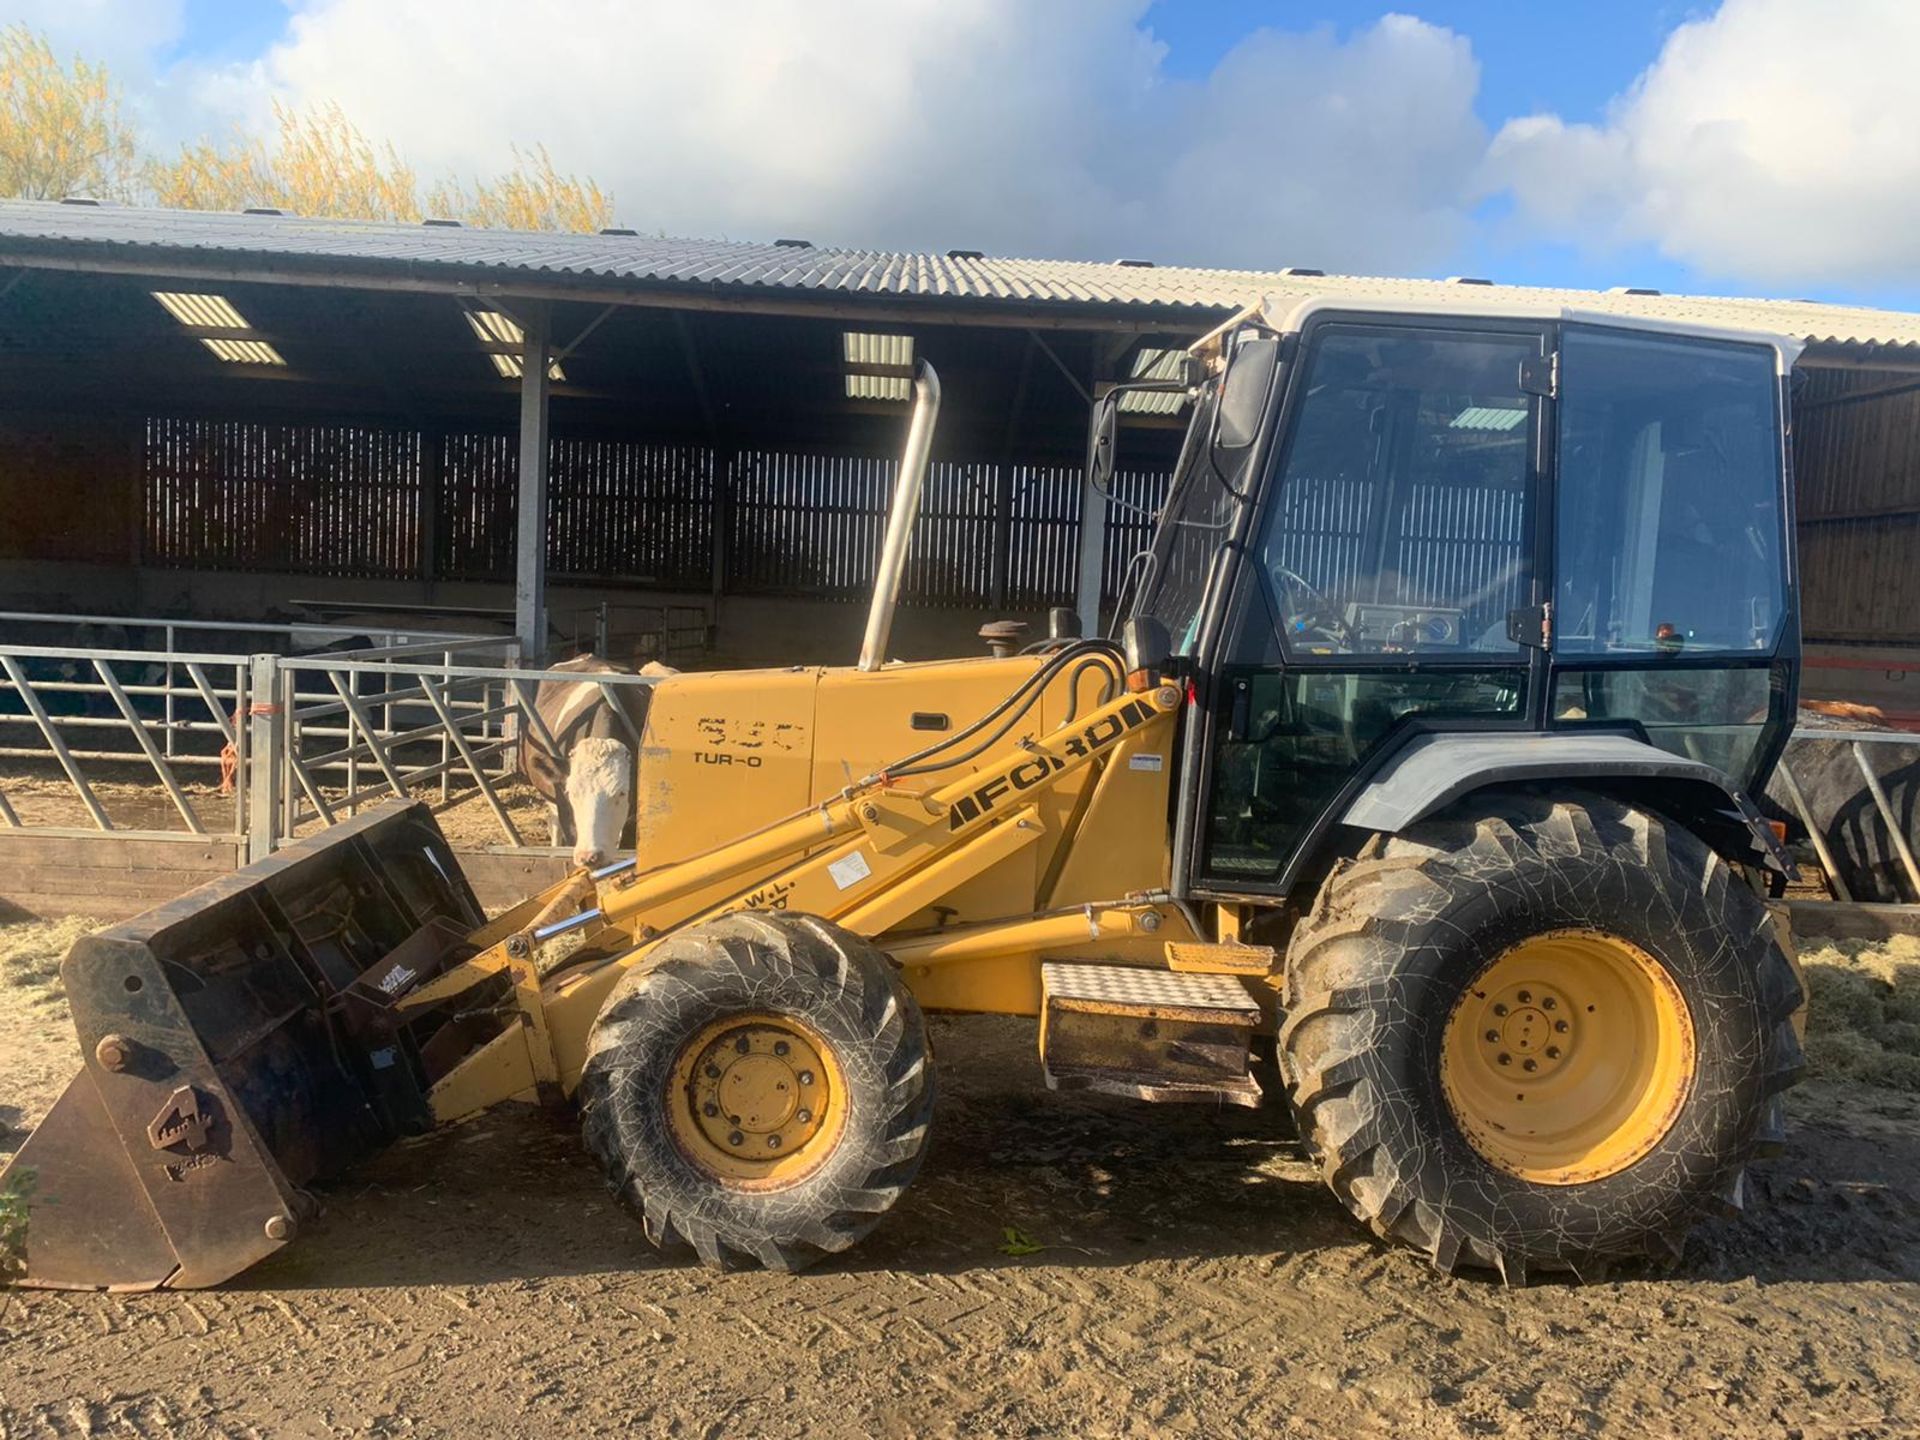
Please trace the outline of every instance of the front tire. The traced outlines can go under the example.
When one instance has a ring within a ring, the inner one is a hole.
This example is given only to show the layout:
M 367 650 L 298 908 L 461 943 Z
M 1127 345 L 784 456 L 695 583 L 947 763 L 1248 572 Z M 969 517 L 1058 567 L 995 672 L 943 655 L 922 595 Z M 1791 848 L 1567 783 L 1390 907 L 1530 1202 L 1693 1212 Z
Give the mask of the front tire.
M 664 1248 L 684 1242 L 715 1269 L 753 1260 L 771 1269 L 796 1270 L 853 1244 L 871 1230 L 913 1179 L 924 1153 L 934 1096 L 933 1074 L 922 1013 L 884 955 L 864 939 L 814 916 L 748 911 L 723 917 L 672 936 L 613 989 L 594 1025 L 580 1087 L 584 1140 L 605 1170 L 609 1188 L 642 1217 L 650 1240 Z
M 1537 1269 L 1597 1276 L 1614 1260 L 1677 1257 L 1686 1232 L 1704 1212 L 1741 1206 L 1745 1164 L 1780 1140 L 1780 1098 L 1803 1064 L 1791 1021 L 1801 990 L 1758 898 L 1693 834 L 1603 796 L 1549 798 L 1485 795 L 1370 849 L 1335 872 L 1290 942 L 1281 1061 L 1303 1135 L 1336 1195 L 1379 1235 L 1416 1247 L 1444 1271 L 1483 1266 L 1518 1284 Z

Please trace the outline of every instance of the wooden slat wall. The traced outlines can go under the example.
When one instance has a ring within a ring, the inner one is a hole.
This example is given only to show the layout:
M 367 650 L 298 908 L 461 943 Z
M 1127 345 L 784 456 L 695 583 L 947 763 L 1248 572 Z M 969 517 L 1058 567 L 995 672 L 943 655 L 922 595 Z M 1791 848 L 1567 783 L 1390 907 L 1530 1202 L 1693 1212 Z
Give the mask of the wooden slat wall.
M 104 920 L 122 919 L 174 898 L 197 885 L 231 872 L 245 860 L 240 843 L 229 840 L 138 840 L 122 836 L 80 837 L 49 836 L 30 830 L 0 831 L 0 899 L 30 914 L 49 918 L 77 914 Z
M 514 566 L 517 444 L 506 432 L 427 435 L 393 430 L 159 419 L 148 424 L 144 462 L 147 563 L 161 567 L 240 569 L 372 578 L 408 578 L 423 574 L 423 518 L 434 505 L 432 574 L 450 580 L 507 580 Z M 731 593 L 863 599 L 871 583 L 898 464 L 891 458 L 714 449 L 560 437 L 552 444 L 548 573 L 672 589 L 704 589 L 713 576 L 716 526 L 726 492 L 723 574 Z M 1006 484 L 999 464 L 942 461 L 931 466 L 903 590 L 908 602 L 973 608 L 994 603 L 995 548 L 1005 534 L 1009 607 L 1032 608 L 1073 600 L 1081 501 L 1078 467 L 1013 465 Z M 1111 508 L 1104 566 L 1111 599 L 1151 523 L 1122 507 Z M 1130 471 L 1115 478 L 1116 494 L 1151 510 L 1165 499 L 1166 474 Z M 996 525 L 996 496 L 1011 493 L 1010 524 Z
M 414 433 L 361 427 L 154 419 L 147 426 L 144 462 L 147 563 L 219 570 L 271 569 L 306 574 L 363 577 L 403 577 L 417 571 L 421 510 L 421 437 Z
M 1920 435 L 1920 389 L 1836 404 L 1847 395 L 1912 383 L 1920 377 L 1896 372 L 1812 370 L 1799 390 L 1795 407 L 1795 474 L 1803 597 L 1803 630 L 1808 640 L 1901 645 L 1920 644 Z

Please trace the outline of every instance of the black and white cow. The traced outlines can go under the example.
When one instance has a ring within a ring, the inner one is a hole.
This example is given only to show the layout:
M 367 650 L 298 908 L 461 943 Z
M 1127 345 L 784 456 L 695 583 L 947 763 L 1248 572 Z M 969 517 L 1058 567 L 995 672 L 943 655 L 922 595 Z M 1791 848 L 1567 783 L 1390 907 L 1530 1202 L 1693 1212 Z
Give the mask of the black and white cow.
M 552 844 L 572 847 L 572 857 L 577 866 L 598 866 L 631 838 L 634 821 L 633 791 L 636 761 L 634 737 L 643 734 L 652 687 L 621 684 L 603 687 L 589 677 L 576 681 L 546 680 L 538 686 L 533 706 L 558 747 L 557 753 L 537 727 L 523 723 L 519 729 L 519 769 L 550 809 Z M 590 654 L 549 667 L 590 676 L 638 674 L 658 678 L 677 673 L 670 667 L 651 661 L 637 673 Z M 609 690 L 620 705 L 616 714 Z

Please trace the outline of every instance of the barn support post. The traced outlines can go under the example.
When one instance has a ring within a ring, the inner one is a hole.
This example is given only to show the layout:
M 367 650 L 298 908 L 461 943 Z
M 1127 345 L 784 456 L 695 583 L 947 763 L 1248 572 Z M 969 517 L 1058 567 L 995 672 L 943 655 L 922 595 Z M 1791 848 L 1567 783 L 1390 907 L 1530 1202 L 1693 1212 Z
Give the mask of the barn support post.
M 1105 495 L 1092 486 L 1093 452 L 1090 446 L 1081 491 L 1078 567 L 1075 596 L 1082 634 L 1091 637 L 1101 634 L 1100 610 L 1107 507 Z M 1097 397 L 1038 331 L 1029 329 L 1029 340 L 1054 366 L 1091 411 Z
M 281 822 L 281 788 L 285 732 L 281 711 L 281 689 L 278 657 L 268 652 L 249 657 L 245 712 L 237 717 L 247 731 L 244 752 L 246 799 L 247 858 L 250 862 L 267 858 L 275 849 Z
M 547 646 L 546 582 L 549 446 L 550 310 L 545 302 L 527 302 L 514 310 L 523 330 L 522 372 L 520 389 L 515 600 L 516 631 L 522 664 L 541 666 Z
M 1107 505 L 1106 495 L 1092 485 L 1090 468 L 1088 476 L 1081 481 L 1082 508 L 1079 538 L 1079 560 L 1076 593 L 1076 603 L 1082 635 L 1092 637 L 1102 633 L 1100 620 Z

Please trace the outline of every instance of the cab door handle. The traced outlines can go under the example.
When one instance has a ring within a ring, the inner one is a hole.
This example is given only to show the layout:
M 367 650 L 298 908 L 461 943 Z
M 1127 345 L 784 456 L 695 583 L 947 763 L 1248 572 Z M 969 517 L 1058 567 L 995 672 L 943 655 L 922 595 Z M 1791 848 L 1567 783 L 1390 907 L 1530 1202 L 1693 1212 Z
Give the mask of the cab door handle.
M 1251 722 L 1251 680 L 1243 676 L 1234 679 L 1231 683 L 1227 736 L 1228 740 L 1243 741 L 1249 734 Z

